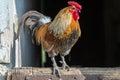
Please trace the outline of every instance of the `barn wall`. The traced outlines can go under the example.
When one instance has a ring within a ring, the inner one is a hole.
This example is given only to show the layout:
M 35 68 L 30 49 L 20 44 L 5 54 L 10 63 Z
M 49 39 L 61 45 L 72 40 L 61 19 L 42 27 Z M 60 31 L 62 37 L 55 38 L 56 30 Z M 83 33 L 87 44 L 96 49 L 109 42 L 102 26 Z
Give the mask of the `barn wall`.
M 15 13 L 15 9 L 14 0 L 0 0 L 0 9 L 1 7 L 0 12 L 0 80 L 4 80 L 6 79 L 5 75 L 6 77 L 6 72 L 10 69 L 14 67 L 15 63 L 15 27 L 16 29 L 15 22 L 15 18 L 17 18 Z

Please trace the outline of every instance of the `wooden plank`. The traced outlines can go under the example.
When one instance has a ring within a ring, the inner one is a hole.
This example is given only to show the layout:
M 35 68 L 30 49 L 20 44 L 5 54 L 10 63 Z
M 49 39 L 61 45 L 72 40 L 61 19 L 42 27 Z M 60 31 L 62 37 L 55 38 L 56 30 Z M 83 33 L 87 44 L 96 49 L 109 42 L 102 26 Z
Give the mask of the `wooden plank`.
M 44 74 L 47 75 L 45 74 L 50 75 L 52 74 L 52 68 L 33 68 L 32 70 L 32 74 L 35 75 L 39 74 L 44 75 Z M 82 74 L 79 69 L 73 68 L 72 67 L 70 71 L 60 69 L 61 74 L 64 75 L 82 75 Z
M 62 77 L 61 78 L 57 77 L 54 75 L 28 75 L 30 76 L 26 75 L 23 75 L 13 74 L 11 80 L 83 80 L 83 76 L 77 75 L 62 75 Z
M 62 74 L 62 80 L 79 80 L 83 79 L 88 80 L 120 80 L 120 68 L 71 68 L 72 70 L 70 72 L 61 70 L 60 71 Z M 28 67 L 30 68 L 26 67 L 28 68 L 16 68 L 8 72 L 9 75 L 7 77 L 9 78 L 6 80 L 59 80 L 59 78 L 54 75 L 51 75 L 52 71 L 51 68 L 36 68 Z M 11 76 L 13 77 L 10 77 Z M 20 78 L 22 79 L 19 79 Z
M 9 80 L 26 80 L 26 76 L 24 75 L 22 75 L 18 74 L 20 75 L 16 74 L 18 75 L 14 74 L 13 74 L 11 79 Z
M 120 80 L 120 68 L 119 67 L 117 68 L 80 68 L 81 71 L 86 78 L 86 80 Z
M 52 69 L 50 68 L 38 68 L 26 67 L 22 68 L 24 67 L 20 68 L 15 68 L 13 74 L 12 72 L 8 72 L 9 76 L 10 77 L 6 79 L 9 80 L 85 80 L 85 78 L 82 74 L 79 69 L 73 68 L 72 67 L 70 71 L 60 69 L 61 75 L 63 77 L 60 78 L 55 75 L 52 75 Z
M 38 76 L 31 76 L 27 77 L 27 80 L 83 80 L 83 77 L 79 75 L 63 75 L 61 76 L 63 77 L 59 78 L 54 75 L 46 75 L 40 76 L 36 75 Z

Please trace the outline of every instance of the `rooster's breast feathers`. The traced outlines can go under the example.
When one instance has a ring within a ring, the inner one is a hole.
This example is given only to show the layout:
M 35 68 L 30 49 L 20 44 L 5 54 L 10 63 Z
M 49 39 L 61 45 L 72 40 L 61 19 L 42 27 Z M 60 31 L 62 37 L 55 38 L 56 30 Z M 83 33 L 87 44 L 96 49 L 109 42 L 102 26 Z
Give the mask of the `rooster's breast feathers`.
M 48 29 L 43 29 L 46 30 L 47 30 L 45 35 L 44 36 L 43 40 L 42 38 L 42 43 L 44 47 L 47 52 L 51 53 L 51 51 L 54 51 L 56 53 L 63 53 L 68 50 L 71 49 L 76 42 L 80 36 L 80 32 L 81 34 L 78 22 L 74 22 L 76 23 L 71 23 L 71 25 L 67 28 L 66 29 L 64 32 L 64 34 L 59 35 L 55 36 L 53 35 L 55 34 L 46 27 Z

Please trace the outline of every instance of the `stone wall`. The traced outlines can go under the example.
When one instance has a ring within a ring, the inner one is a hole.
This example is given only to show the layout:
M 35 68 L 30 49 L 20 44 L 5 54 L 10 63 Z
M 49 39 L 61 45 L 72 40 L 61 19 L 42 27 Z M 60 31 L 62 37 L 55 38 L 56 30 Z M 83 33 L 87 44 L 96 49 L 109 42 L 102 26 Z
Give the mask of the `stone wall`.
M 15 24 L 15 20 L 16 12 L 15 7 L 14 0 L 0 0 L 0 9 L 1 7 L 0 12 L 0 80 L 6 80 L 6 72 L 12 68 L 14 67 L 15 61 L 15 43 L 14 39 L 15 41 L 15 35 L 14 37 L 16 25 Z

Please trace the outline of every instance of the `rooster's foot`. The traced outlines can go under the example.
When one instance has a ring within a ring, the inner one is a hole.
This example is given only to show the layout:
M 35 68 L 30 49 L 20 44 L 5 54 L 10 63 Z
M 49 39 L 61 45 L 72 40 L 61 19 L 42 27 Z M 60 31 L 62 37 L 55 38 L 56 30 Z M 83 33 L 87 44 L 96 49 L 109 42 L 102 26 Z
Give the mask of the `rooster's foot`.
M 70 67 L 66 64 L 63 64 L 62 68 L 63 70 L 67 70 L 70 71 Z
M 62 64 L 62 69 L 64 70 L 68 70 L 69 72 L 70 68 L 67 64 L 63 55 L 62 57 L 61 55 L 62 61 L 60 61 Z
M 53 75 L 58 75 L 56 76 L 61 77 L 61 74 L 58 67 L 54 67 L 53 70 Z

